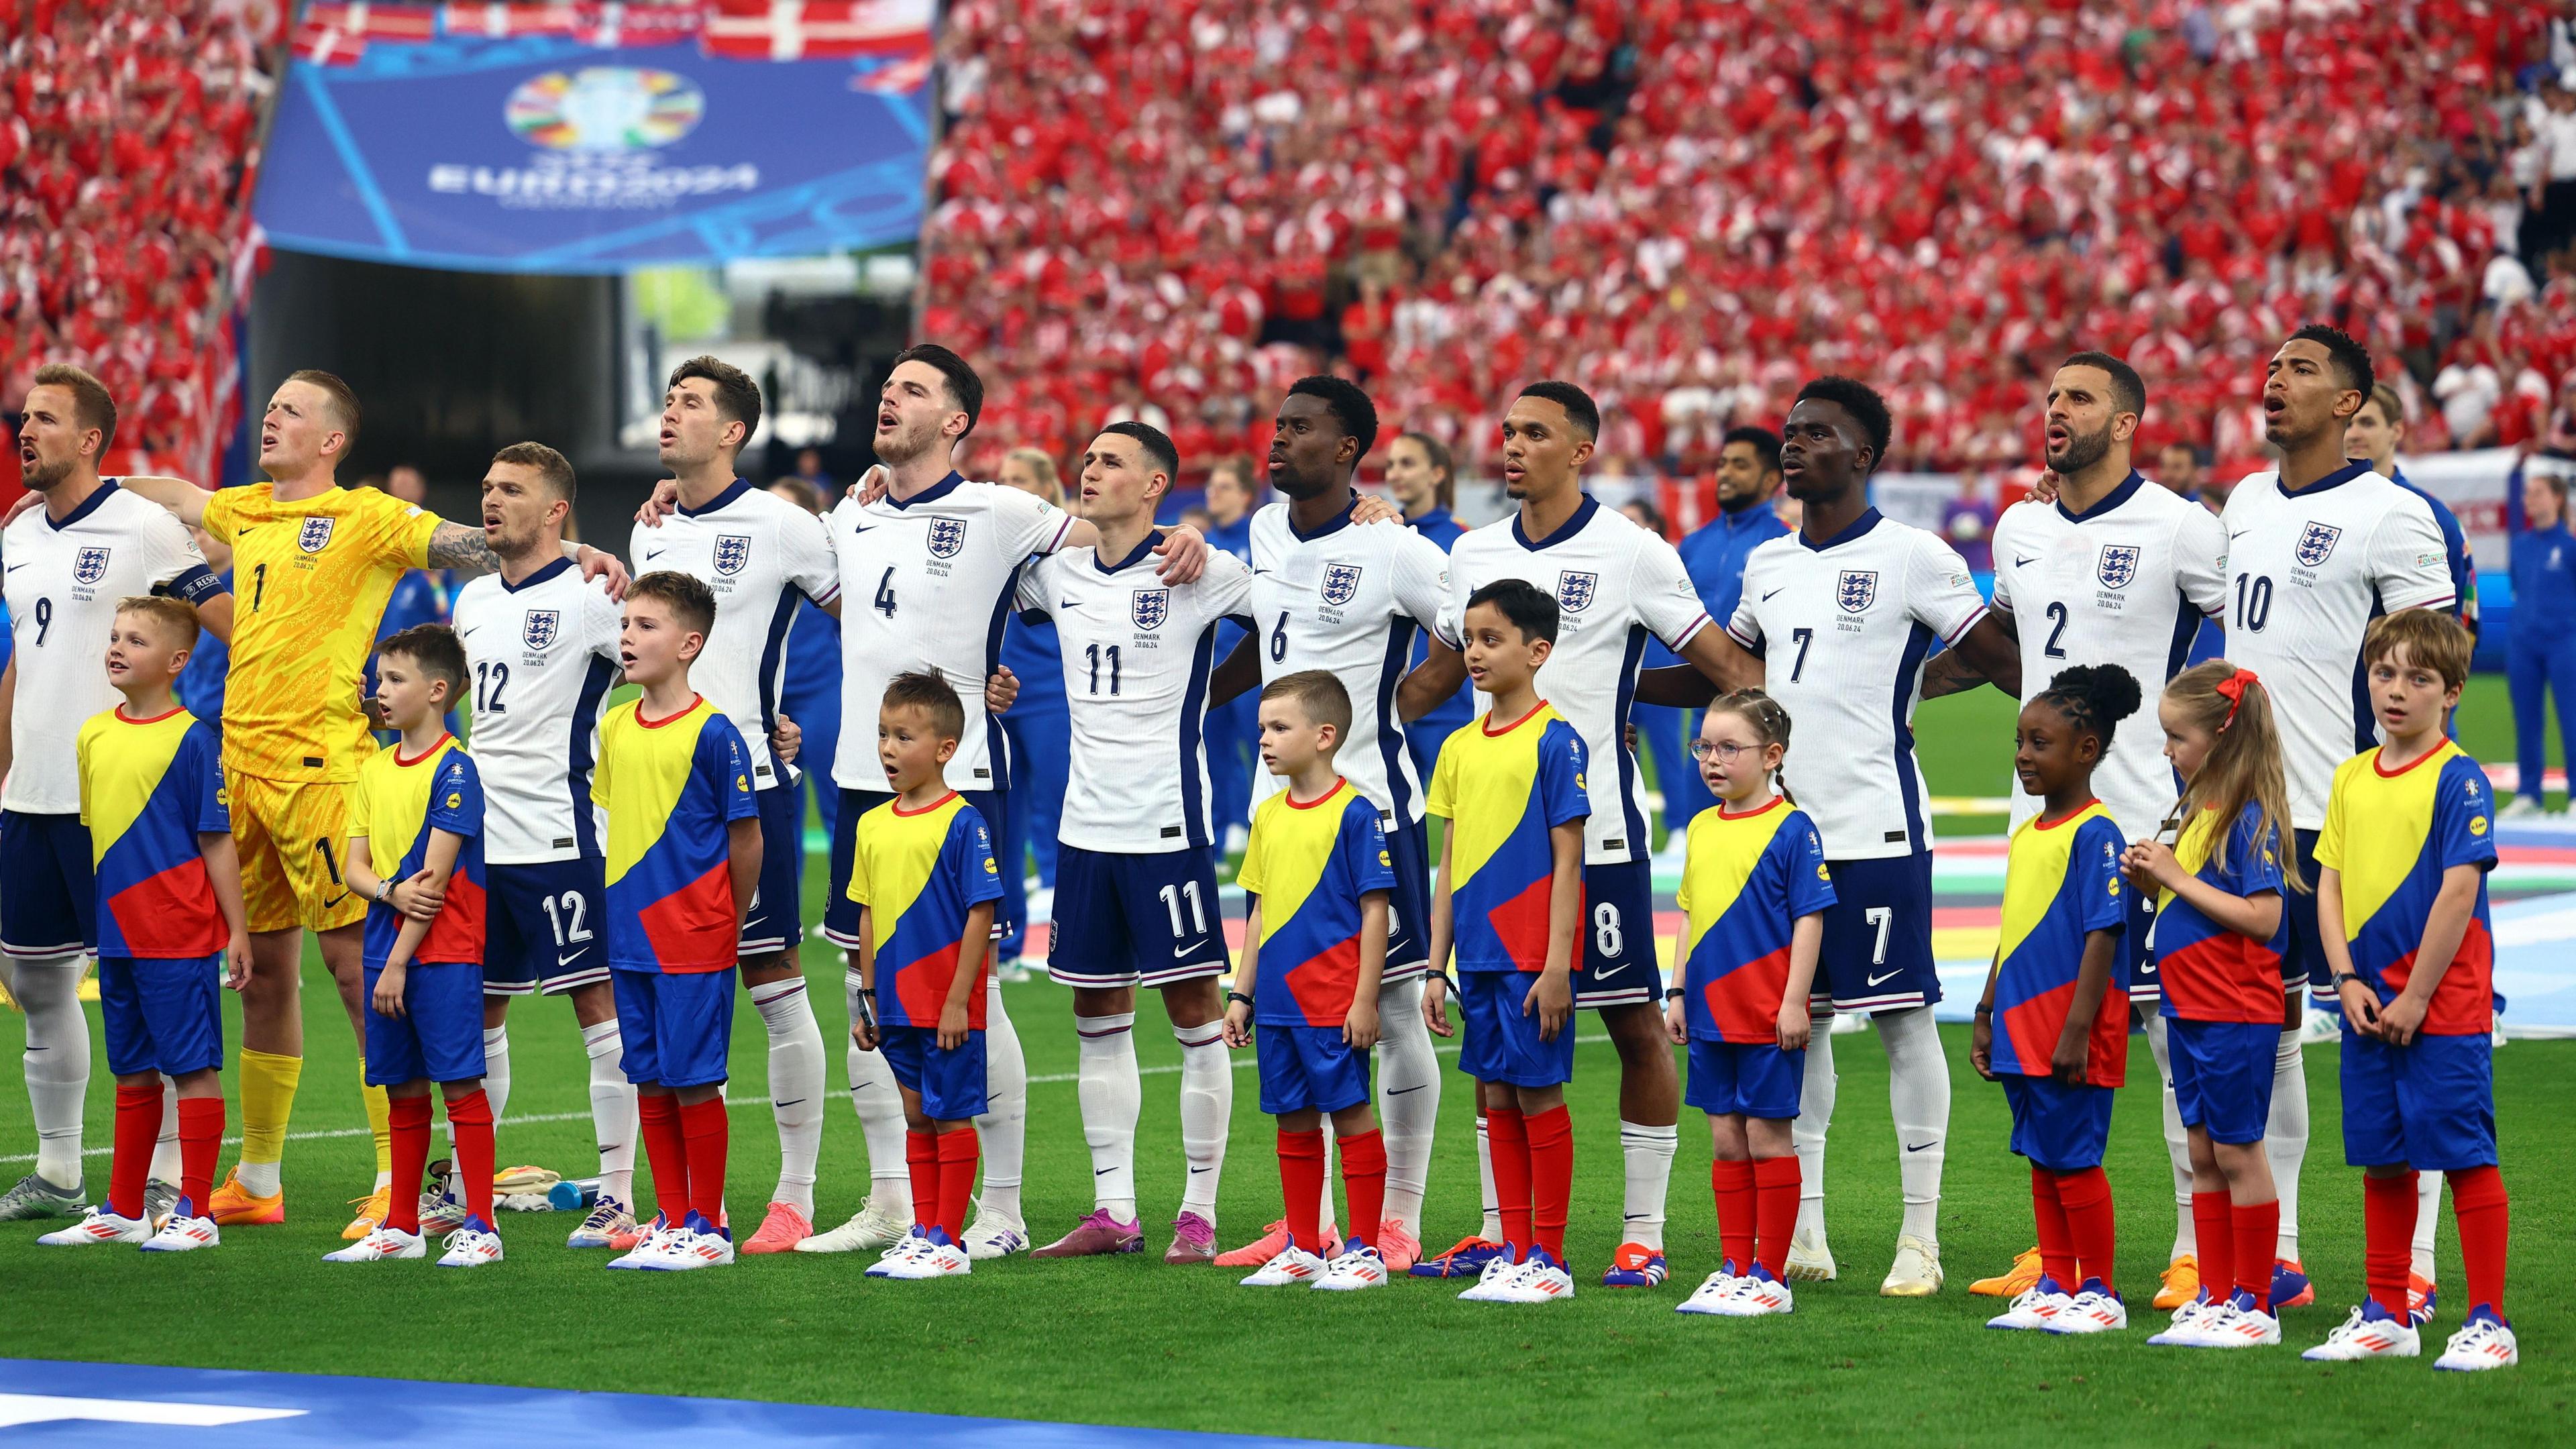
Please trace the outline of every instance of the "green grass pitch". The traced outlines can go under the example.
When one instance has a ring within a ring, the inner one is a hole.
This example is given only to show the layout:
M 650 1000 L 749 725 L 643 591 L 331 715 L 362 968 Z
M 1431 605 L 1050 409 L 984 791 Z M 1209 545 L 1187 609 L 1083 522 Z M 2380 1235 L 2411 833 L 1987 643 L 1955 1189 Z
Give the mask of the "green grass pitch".
M 1541 1310 L 1454 1304 L 1451 1286 L 1409 1280 L 1349 1298 L 1235 1288 L 1228 1274 L 1159 1263 L 1180 1186 L 1174 1043 L 1149 1004 L 1137 1035 L 1147 1079 L 1137 1167 L 1151 1251 L 1133 1259 L 990 1265 L 967 1281 L 901 1285 L 863 1280 L 861 1256 L 746 1259 L 732 1270 L 681 1276 L 612 1274 L 560 1245 L 569 1214 L 503 1215 L 509 1260 L 471 1275 L 414 1263 L 343 1269 L 319 1263 L 372 1174 L 348 1032 L 317 964 L 307 970 L 308 1061 L 293 1130 L 287 1159 L 288 1225 L 230 1232 L 220 1250 L 176 1258 L 37 1249 L 33 1224 L 0 1231 L 0 1286 L 15 1355 L 734 1396 L 945 1412 L 1444 1445 L 1609 1443 L 1887 1434 L 1930 1444 L 2069 1435 L 2101 1443 L 2345 1443 L 2363 1435 L 2563 1444 L 2576 1382 L 2568 1347 L 2576 1332 L 2576 1147 L 2559 1127 L 2576 1093 L 2576 1043 L 2515 1042 L 2495 1059 L 2505 1173 L 2515 1198 L 2511 1306 L 2527 1357 L 2519 1369 L 2483 1375 L 2434 1374 L 2428 1357 L 2458 1320 L 2460 1268 L 2447 1212 L 2441 1230 L 2443 1317 L 2422 1361 L 2338 1366 L 2299 1361 L 2360 1294 L 2360 1185 L 2339 1154 L 2333 1048 L 2307 1054 L 2316 1123 L 2303 1190 L 2304 1257 L 2321 1302 L 2288 1314 L 2283 1348 L 2226 1355 L 2147 1349 L 2147 1326 L 2102 1341 L 1985 1332 L 1993 1303 L 1963 1290 L 2032 1240 L 2025 1168 L 2008 1151 L 2002 1093 L 1966 1070 L 1964 1029 L 1947 1029 L 1956 1095 L 1941 1226 L 1950 1288 L 1929 1302 L 1876 1297 L 1896 1231 L 1897 1183 L 1882 1056 L 1870 1037 L 1844 1037 L 1828 1219 L 1844 1278 L 1801 1290 L 1794 1316 L 1757 1322 L 1685 1319 L 1670 1308 L 1716 1261 L 1705 1130 L 1686 1110 L 1671 1199 L 1674 1282 L 1652 1293 L 1590 1287 L 1617 1240 L 1616 1061 L 1606 1043 L 1586 1041 L 1569 1095 L 1577 1127 L 1574 1302 Z M 1034 1233 L 1052 1236 L 1089 1207 L 1066 992 L 1039 982 L 1009 990 L 1032 1073 L 1026 1206 Z M 583 1058 L 567 1005 L 550 999 L 514 1011 L 511 1116 L 559 1118 L 502 1129 L 501 1158 L 586 1173 L 592 1162 Z M 2152 1084 L 2121 1092 L 2109 1165 L 2120 1204 L 2122 1279 L 2143 1321 L 2173 1223 Z M 1994 794 L 2011 711 L 1992 692 L 1931 705 L 1922 717 L 1923 751 L 1937 791 Z M 1278 1179 L 1245 1054 L 1219 1234 L 1231 1247 L 1278 1213 Z M 1439 1246 L 1476 1225 L 1470 1094 L 1449 1075 L 1425 1234 Z M 735 1109 L 731 1199 L 737 1220 L 755 1222 L 776 1163 L 766 1107 Z M 838 1101 L 826 1127 L 819 1216 L 836 1223 L 864 1194 L 861 1137 Z M 762 1031 L 749 1010 L 737 1013 L 737 1092 L 762 1094 Z M 828 1041 L 838 1035 L 840 963 L 805 952 Z M 2502 692 L 2482 680 L 2468 717 L 2473 747 L 2496 746 Z M 33 1145 L 15 1081 L 0 1091 L 0 1154 Z M 108 1143 L 111 1092 L 92 1091 L 91 1145 Z M 0 1012 L 0 1053 L 18 1049 L 16 1017 Z

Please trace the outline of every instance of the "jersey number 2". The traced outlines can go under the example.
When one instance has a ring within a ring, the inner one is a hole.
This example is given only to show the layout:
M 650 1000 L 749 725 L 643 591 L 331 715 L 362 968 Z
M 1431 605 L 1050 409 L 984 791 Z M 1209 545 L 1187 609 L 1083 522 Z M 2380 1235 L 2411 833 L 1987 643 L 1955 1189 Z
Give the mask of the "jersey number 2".
M 2068 608 L 2061 602 L 2053 601 L 2046 605 L 2045 614 L 2052 626 L 2043 648 L 2043 656 L 2054 659 L 2066 658 L 2065 652 L 2059 644 L 2069 619 Z

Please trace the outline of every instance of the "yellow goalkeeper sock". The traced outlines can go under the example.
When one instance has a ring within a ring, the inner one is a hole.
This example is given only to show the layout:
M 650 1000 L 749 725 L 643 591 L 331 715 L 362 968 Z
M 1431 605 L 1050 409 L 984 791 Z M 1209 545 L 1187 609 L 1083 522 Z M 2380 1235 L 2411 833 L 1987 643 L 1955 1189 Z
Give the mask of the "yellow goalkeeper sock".
M 285 1135 L 303 1065 L 301 1057 L 242 1050 L 239 1080 L 243 1128 L 241 1153 L 237 1168 L 243 1188 L 257 1197 L 273 1196 L 277 1193 Z
M 392 1163 L 389 1096 L 384 1086 L 364 1084 L 365 1063 L 362 1057 L 358 1064 L 362 1087 L 362 1097 L 374 1144 L 378 1187 L 390 1184 Z

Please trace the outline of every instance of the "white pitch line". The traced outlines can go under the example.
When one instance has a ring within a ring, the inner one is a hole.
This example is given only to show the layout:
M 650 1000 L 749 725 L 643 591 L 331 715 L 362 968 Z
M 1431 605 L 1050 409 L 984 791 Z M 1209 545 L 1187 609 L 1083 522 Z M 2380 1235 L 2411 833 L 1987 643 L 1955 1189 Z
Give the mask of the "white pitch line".
M 497 1128 L 591 1120 L 591 1113 L 586 1111 L 520 1115 L 503 1119 L 496 1124 Z M 286 1141 L 330 1140 L 371 1135 L 372 1128 L 362 1126 L 287 1133 Z M 1078 1073 L 1038 1074 L 1027 1078 L 1028 1086 L 1077 1082 Z M 727 1097 L 728 1108 L 747 1108 L 769 1104 L 769 1097 Z M 1139 1075 L 1177 1074 L 1181 1069 L 1178 1064 L 1139 1066 Z M 32 1163 L 37 1159 L 34 1153 L 0 1156 L 0 1164 Z M 1258 1063 L 1251 1057 L 1239 1057 L 1232 1062 L 1236 1071 L 1254 1070 Z M 110 1156 L 113 1145 L 84 1148 L 83 1157 Z M 1611 1039 L 1605 1035 L 1576 1037 L 1577 1044 L 1604 1044 Z M 1435 1046 L 1435 1055 L 1455 1056 L 1462 1046 Z M 223 1138 L 223 1146 L 238 1146 L 242 1139 L 238 1135 Z M 444 1134 L 448 1127 L 443 1119 L 433 1124 L 433 1133 Z

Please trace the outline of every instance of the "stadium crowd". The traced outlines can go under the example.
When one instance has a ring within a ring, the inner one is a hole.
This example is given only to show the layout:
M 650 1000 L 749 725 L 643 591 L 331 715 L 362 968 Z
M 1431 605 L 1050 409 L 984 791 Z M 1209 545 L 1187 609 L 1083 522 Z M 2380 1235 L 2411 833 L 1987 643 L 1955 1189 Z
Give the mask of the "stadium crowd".
M 1728 425 L 1778 420 L 1800 378 L 1854 368 L 1889 380 L 1898 410 L 1896 467 L 1978 467 L 2030 457 L 2032 382 L 2074 347 L 2105 346 L 2134 360 L 2155 392 L 2147 440 L 2189 442 L 2224 464 L 2253 461 L 2262 437 L 2255 385 L 2272 339 L 2302 320 L 2334 320 L 2392 360 L 2418 450 L 2514 443 L 2552 431 L 2576 342 L 2576 2 L 2264 0 L 2090 8 L 2065 0 L 1847 0 L 1718 4 L 1700 0 L 1323 0 L 1290 11 L 1234 0 L 1180 6 L 965 0 L 946 11 L 947 129 L 933 160 L 923 335 L 952 340 L 984 361 L 994 389 L 986 436 L 1069 455 L 1101 409 L 1167 423 L 1185 458 L 1261 449 L 1271 424 L 1264 400 L 1322 360 L 1366 381 L 1391 418 L 1480 452 L 1487 401 L 1529 375 L 1580 375 L 1602 385 L 1606 458 L 1687 475 L 1709 470 Z
M 22 398 L 40 364 L 73 361 L 93 371 L 126 401 L 121 446 L 192 463 L 206 455 L 228 415 L 234 343 L 225 306 L 248 215 L 247 171 L 286 7 L 272 0 L 0 0 L 0 286 L 0 394 Z

